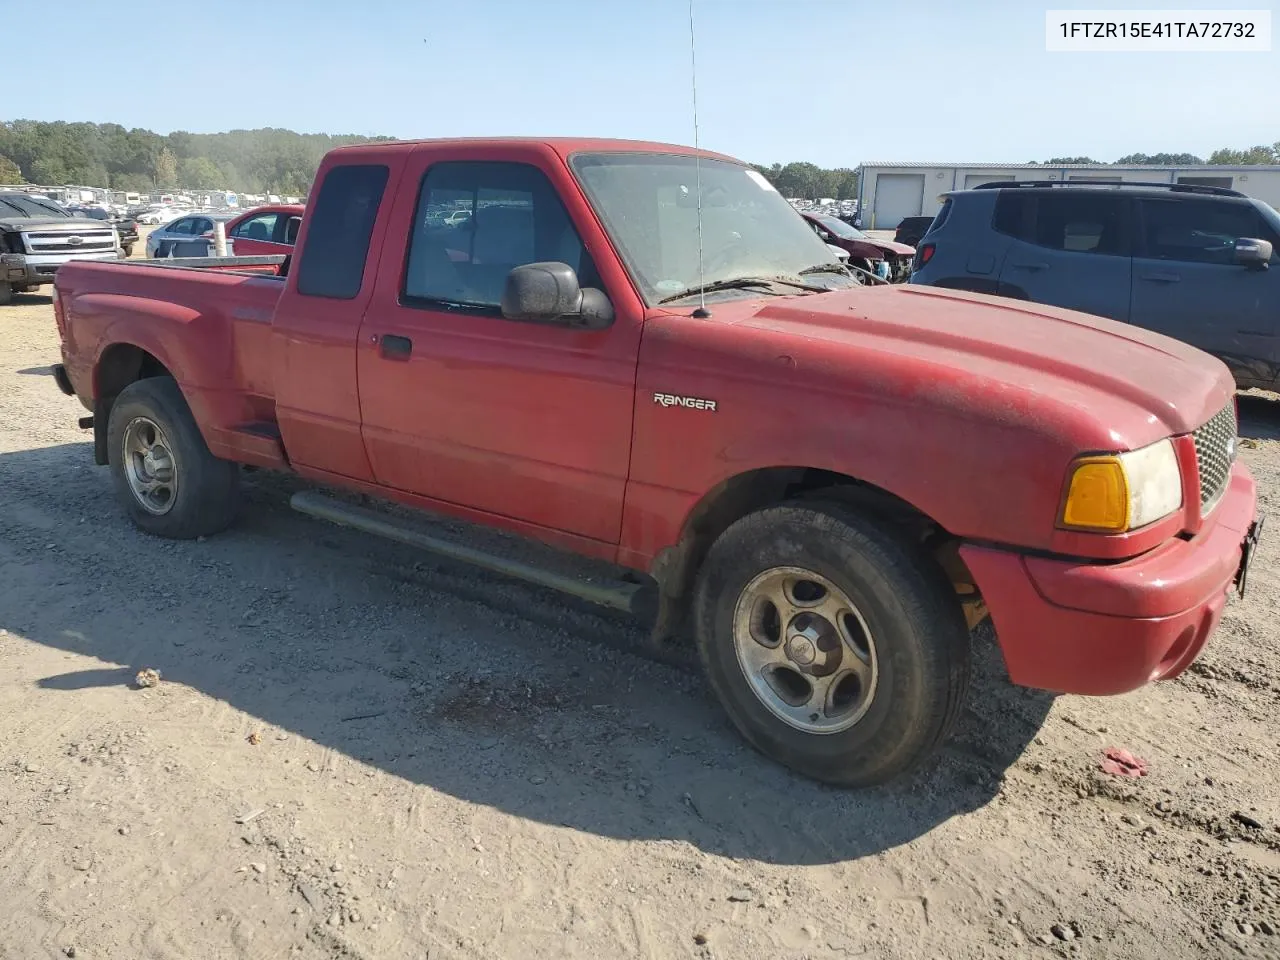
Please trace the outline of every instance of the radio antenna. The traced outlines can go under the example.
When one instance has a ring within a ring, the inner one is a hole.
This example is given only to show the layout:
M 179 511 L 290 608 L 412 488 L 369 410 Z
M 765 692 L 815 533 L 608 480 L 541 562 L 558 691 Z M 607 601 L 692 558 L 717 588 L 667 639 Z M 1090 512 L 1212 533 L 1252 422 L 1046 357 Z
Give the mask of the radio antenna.
M 691 81 L 696 180 L 696 205 L 698 248 L 698 278 L 700 297 L 700 307 L 693 312 L 692 317 L 702 319 L 712 316 L 706 308 L 706 302 L 703 249 L 702 191 L 701 187 L 699 141 L 696 82 L 697 77 L 696 64 L 696 38 L 694 20 L 694 0 L 688 0 L 689 27 L 691 62 Z

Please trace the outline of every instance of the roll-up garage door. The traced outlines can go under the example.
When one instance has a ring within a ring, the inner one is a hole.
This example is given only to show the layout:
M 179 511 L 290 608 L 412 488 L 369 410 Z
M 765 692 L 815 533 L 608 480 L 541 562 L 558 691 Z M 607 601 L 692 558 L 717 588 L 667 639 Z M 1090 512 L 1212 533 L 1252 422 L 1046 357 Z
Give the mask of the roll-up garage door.
M 874 204 L 874 229 L 894 229 L 904 217 L 921 215 L 924 190 L 924 174 L 879 174 L 876 180 Z

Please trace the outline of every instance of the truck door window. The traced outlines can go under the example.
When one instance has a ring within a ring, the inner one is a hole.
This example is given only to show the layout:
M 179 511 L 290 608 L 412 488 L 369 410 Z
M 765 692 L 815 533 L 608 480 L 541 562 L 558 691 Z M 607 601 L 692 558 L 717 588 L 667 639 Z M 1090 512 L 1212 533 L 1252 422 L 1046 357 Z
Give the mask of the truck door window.
M 272 241 L 278 217 L 277 213 L 268 213 L 246 219 L 233 230 L 233 236 L 240 238 L 264 241 Z
M 442 162 L 429 167 L 422 181 L 401 293 L 405 304 L 451 304 L 494 313 L 499 307 L 508 274 L 516 266 L 539 261 L 560 261 L 574 268 L 583 287 L 600 286 L 594 266 L 554 187 L 537 167 L 511 162 Z
M 1146 199 L 1142 200 L 1143 234 L 1146 256 L 1155 259 L 1227 265 L 1234 265 L 1236 239 L 1244 237 L 1256 238 L 1263 237 L 1261 220 L 1251 204 L 1180 198 Z
M 327 173 L 316 197 L 313 209 L 309 212 L 310 224 L 308 239 L 299 259 L 297 291 L 301 295 L 340 299 L 354 299 L 360 291 L 373 228 L 389 175 L 388 166 L 371 164 L 352 164 L 332 167 Z

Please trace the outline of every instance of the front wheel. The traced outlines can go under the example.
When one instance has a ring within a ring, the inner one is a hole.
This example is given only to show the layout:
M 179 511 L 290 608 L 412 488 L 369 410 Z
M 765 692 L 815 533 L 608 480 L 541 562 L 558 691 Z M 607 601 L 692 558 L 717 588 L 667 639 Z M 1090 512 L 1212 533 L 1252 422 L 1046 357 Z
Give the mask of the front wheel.
M 804 504 L 769 508 L 736 521 L 714 544 L 702 568 L 695 598 L 697 643 L 710 684 L 741 734 L 765 755 L 813 779 L 844 786 L 867 786 L 888 781 L 923 763 L 949 735 L 963 707 L 970 672 L 969 633 L 949 581 L 932 560 L 896 533 L 839 504 Z
M 165 376 L 136 381 L 125 388 L 113 403 L 108 423 L 108 458 L 117 495 L 136 526 L 149 533 L 173 539 L 191 539 L 220 532 L 233 522 L 239 503 L 239 465 L 218 459 L 210 452 L 175 381 Z

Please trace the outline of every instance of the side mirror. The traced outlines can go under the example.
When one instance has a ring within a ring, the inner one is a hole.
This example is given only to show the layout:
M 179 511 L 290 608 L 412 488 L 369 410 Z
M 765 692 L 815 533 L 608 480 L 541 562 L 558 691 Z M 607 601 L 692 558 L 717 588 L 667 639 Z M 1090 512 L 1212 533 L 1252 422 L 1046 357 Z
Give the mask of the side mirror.
M 1273 255 L 1273 244 L 1266 240 L 1254 238 L 1240 238 L 1235 241 L 1234 261 L 1238 264 L 1255 269 L 1266 269 Z
M 614 321 L 614 310 L 604 292 L 593 288 L 581 289 L 576 272 L 567 264 L 560 262 L 538 262 L 515 267 L 508 275 L 501 301 L 502 314 L 507 319 L 532 322 L 555 323 L 586 329 L 604 329 Z

